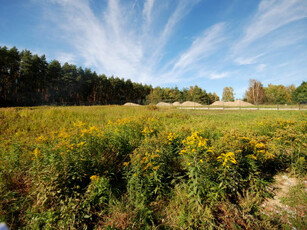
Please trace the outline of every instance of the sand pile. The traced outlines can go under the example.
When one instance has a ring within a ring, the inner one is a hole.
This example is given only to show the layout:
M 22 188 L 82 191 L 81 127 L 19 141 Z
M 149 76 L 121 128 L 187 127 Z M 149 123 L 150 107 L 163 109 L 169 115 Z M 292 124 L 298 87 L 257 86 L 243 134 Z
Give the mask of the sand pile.
M 217 101 L 211 104 L 213 106 L 243 106 L 241 107 L 249 106 L 253 106 L 253 104 L 240 100 L 237 100 L 233 102 L 229 102 Z
M 240 100 L 235 100 L 237 101 L 233 102 L 233 106 L 253 106 L 253 104 Z
M 180 106 L 181 105 L 180 102 L 175 102 L 171 105 L 176 106 Z
M 155 106 L 159 106 L 157 107 L 161 106 L 159 107 L 167 106 L 171 106 L 171 104 L 170 103 L 160 102 Z
M 128 102 L 130 103 L 125 103 L 124 106 L 141 106 L 138 104 L 132 103 Z
M 183 106 L 202 106 L 202 105 L 196 102 L 187 101 L 185 102 L 184 102 L 180 105 Z
M 222 101 L 216 101 L 210 105 L 214 106 L 224 106 L 224 102 Z
M 234 103 L 235 102 L 224 102 L 224 105 L 227 106 L 235 106 Z

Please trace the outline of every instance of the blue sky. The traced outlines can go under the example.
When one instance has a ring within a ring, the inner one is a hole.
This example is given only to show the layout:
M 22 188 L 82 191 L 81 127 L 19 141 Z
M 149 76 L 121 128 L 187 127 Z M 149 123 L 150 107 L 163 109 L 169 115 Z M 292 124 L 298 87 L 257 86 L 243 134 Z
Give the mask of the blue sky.
M 233 86 L 236 98 L 242 98 L 250 78 L 260 80 L 265 86 L 270 83 L 299 86 L 303 80 L 307 81 L 307 0 L 130 0 L 0 0 L 0 46 L 15 46 L 19 49 L 27 49 L 39 54 L 45 54 L 48 60 L 58 59 L 61 63 L 67 62 L 90 68 L 100 74 L 112 75 L 156 86 L 171 87 L 176 86 L 180 88 L 196 85 L 221 96 L 224 86 Z

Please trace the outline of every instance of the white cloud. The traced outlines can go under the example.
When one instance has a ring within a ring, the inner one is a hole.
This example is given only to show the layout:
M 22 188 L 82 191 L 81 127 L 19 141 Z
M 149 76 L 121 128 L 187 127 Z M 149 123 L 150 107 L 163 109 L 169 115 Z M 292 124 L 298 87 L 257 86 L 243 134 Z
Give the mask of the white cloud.
M 240 65 L 247 65 L 254 64 L 258 58 L 262 57 L 265 54 L 263 53 L 259 54 L 255 56 L 246 58 L 239 57 L 235 59 L 235 62 Z
M 178 4 L 174 10 L 170 15 L 168 19 L 159 36 L 153 36 L 151 39 L 151 46 L 155 45 L 155 48 L 149 60 L 149 63 L 154 63 L 156 64 L 151 64 L 152 67 L 159 63 L 163 55 L 163 50 L 173 34 L 174 30 L 176 26 L 191 10 L 200 0 L 194 0 L 190 1 L 180 0 Z
M 60 28 L 59 34 L 68 44 L 72 46 L 73 52 L 78 54 L 79 58 L 84 60 L 85 66 L 94 67 L 98 72 L 133 79 L 131 80 L 152 83 L 158 80 L 156 78 L 157 72 L 157 66 L 164 54 L 164 47 L 169 41 L 178 23 L 186 16 L 199 0 L 188 1 L 179 0 L 173 9 L 166 9 L 166 13 L 171 12 L 166 20 L 165 24 L 157 24 L 161 20 L 153 12 L 156 4 L 154 0 L 148 0 L 144 2 L 143 7 L 140 13 L 134 6 L 136 2 L 131 3 L 130 5 L 123 1 L 117 0 L 107 0 L 107 5 L 100 15 L 93 11 L 90 5 L 90 1 L 74 0 L 50 0 L 49 2 L 57 7 L 45 7 L 46 14 L 51 16 L 55 27 Z M 74 60 L 68 55 L 59 54 L 58 58 L 62 60 Z M 154 26 L 158 28 L 157 33 L 153 34 L 149 33 Z M 141 14 L 141 20 L 135 22 L 136 14 Z M 132 10 L 136 11 L 132 13 L 126 13 Z
M 266 64 L 259 64 L 259 66 L 258 64 L 256 68 L 258 72 L 260 72 L 264 71 L 267 66 Z
M 234 49 L 235 52 L 239 52 L 246 48 L 252 43 L 265 36 L 273 31 L 278 29 L 290 23 L 307 17 L 307 0 L 281 0 L 277 1 L 267 0 L 263 0 L 259 5 L 258 10 L 253 19 L 246 28 L 243 38 L 237 43 Z
M 62 64 L 65 64 L 63 63 L 68 62 L 70 64 L 74 64 L 76 60 L 76 56 L 70 53 L 60 52 L 59 52 L 55 55 L 57 56 L 57 60 Z
M 209 78 L 212 79 L 221 79 L 229 76 L 229 73 L 227 72 L 223 72 L 225 73 L 212 73 Z
M 234 63 L 238 64 L 238 75 L 242 80 L 248 78 L 256 78 L 264 82 L 267 81 L 269 82 L 274 80 L 274 74 L 276 74 L 285 81 L 291 82 L 294 79 L 285 79 L 285 73 L 281 73 L 279 68 L 276 68 L 280 61 L 285 62 L 289 59 L 290 55 L 293 51 L 293 47 L 297 46 L 301 42 L 305 40 L 307 36 L 306 31 L 306 25 L 303 20 L 307 18 L 307 0 L 262 0 L 252 18 L 242 29 L 242 36 L 234 40 L 232 48 L 230 48 L 230 59 L 232 59 Z M 299 55 L 294 59 L 297 62 L 302 59 Z M 301 51 L 303 52 L 304 47 Z
M 188 49 L 182 52 L 179 56 L 167 63 L 165 67 L 161 73 L 161 79 L 163 79 L 164 83 L 192 80 L 208 77 L 210 67 L 206 64 L 206 60 L 223 46 L 220 46 L 225 39 L 225 23 L 218 23 L 203 31 L 200 36 L 196 37 Z
M 183 69 L 187 68 L 197 62 L 211 55 L 213 51 L 217 49 L 219 44 L 221 44 L 221 42 L 225 40 L 223 33 L 225 29 L 225 25 L 224 23 L 220 23 L 213 26 L 207 30 L 200 36 L 196 38 L 189 49 L 181 55 L 179 59 L 174 66 L 174 70 L 179 69 Z
M 143 17 L 145 18 L 146 23 L 145 23 L 147 26 L 151 24 L 151 19 L 152 11 L 155 0 L 146 0 L 144 4 L 143 12 L 141 13 L 143 13 Z
M 158 85 L 170 83 L 185 82 L 202 79 L 219 79 L 228 77 L 230 73 L 236 72 L 236 77 L 242 79 L 252 77 L 256 69 L 260 75 L 272 69 L 274 65 L 269 61 L 273 53 L 281 52 L 280 48 L 295 44 L 306 38 L 306 32 L 303 31 L 304 23 L 298 24 L 288 29 L 289 24 L 305 18 L 307 14 L 307 0 L 262 0 L 254 15 L 246 26 L 236 28 L 242 32 L 242 36 L 230 39 L 233 33 L 229 33 L 230 24 L 216 22 L 211 27 L 202 28 L 203 32 L 194 38 L 192 43 L 188 44 L 183 41 L 188 48 L 182 50 L 176 49 L 177 55 L 172 54 L 172 48 L 168 49 L 168 44 L 170 44 L 180 23 L 201 0 L 167 0 L 162 3 L 154 0 L 134 1 L 128 2 L 124 0 L 104 0 L 107 4 L 104 9 L 91 8 L 95 2 L 91 0 L 49 0 L 49 5 L 43 4 L 49 20 L 53 20 L 54 31 L 58 31 L 57 36 L 66 42 L 73 55 L 69 55 L 66 51 L 57 50 L 59 60 L 72 62 L 76 61 L 76 56 L 83 66 L 94 68 L 97 72 L 131 79 L 135 81 Z M 233 62 L 238 64 L 233 67 Z

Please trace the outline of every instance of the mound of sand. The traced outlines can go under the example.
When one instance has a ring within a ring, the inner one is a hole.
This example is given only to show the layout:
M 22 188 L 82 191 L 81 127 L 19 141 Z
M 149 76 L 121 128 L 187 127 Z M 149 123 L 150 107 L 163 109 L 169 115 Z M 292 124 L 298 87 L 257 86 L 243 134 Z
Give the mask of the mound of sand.
M 224 102 L 224 105 L 227 106 L 234 106 L 234 102 Z
M 141 106 L 138 104 L 132 103 L 128 102 L 129 103 L 126 103 L 122 106 Z
M 215 106 L 223 106 L 224 104 L 224 102 L 222 101 L 216 101 L 210 105 Z
M 180 102 L 175 102 L 171 105 L 176 106 L 180 106 L 181 105 Z
M 240 106 L 244 107 L 249 106 L 253 106 L 253 104 L 240 100 L 237 100 L 233 102 L 229 102 L 217 101 L 211 104 L 213 106 Z
M 202 105 L 196 102 L 187 101 L 185 102 L 184 102 L 180 105 L 183 106 L 202 106 Z
M 171 106 L 171 104 L 170 103 L 160 102 L 155 106 L 161 107 L 166 106 Z
M 236 106 L 253 106 L 253 104 L 240 100 L 235 100 L 237 101 L 233 102 L 233 105 Z

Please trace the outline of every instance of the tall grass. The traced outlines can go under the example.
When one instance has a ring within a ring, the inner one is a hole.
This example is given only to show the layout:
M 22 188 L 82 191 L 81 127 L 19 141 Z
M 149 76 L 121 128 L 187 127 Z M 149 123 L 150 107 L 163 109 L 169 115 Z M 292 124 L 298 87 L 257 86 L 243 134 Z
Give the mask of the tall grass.
M 261 210 L 261 202 L 271 195 L 267 188 L 276 173 L 287 170 L 301 176 L 306 175 L 306 149 L 307 113 L 303 111 L 187 111 L 172 109 L 155 109 L 148 107 L 92 106 L 94 107 L 44 107 L 0 109 L 0 152 L 1 156 L 0 169 L 0 220 L 8 223 L 12 229 L 28 228 L 47 229 L 205 229 L 231 229 L 240 228 L 247 229 L 272 228 L 281 226 L 279 222 L 273 221 L 265 217 Z

